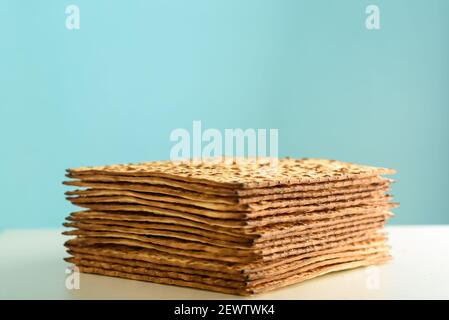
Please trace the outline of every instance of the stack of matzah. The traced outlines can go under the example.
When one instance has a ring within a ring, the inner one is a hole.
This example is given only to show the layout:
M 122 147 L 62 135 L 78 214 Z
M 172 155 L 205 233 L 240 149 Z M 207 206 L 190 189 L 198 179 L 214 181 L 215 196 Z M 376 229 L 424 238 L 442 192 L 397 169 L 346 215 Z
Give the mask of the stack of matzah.
M 207 161 L 175 163 L 168 161 L 69 169 L 67 176 L 73 180 L 64 183 L 84 189 L 66 192 L 71 202 L 88 210 L 71 213 L 65 226 L 74 229 L 64 233 L 75 237 L 65 242 L 71 257 L 66 260 L 77 265 L 82 272 L 198 288 L 227 293 L 245 295 L 263 292 L 335 271 L 381 263 L 390 258 L 383 229 L 387 219 L 393 215 L 389 211 L 394 205 L 387 194 L 391 181 L 380 175 L 393 174 L 393 170 L 320 159 L 281 159 L 274 167 L 270 160 L 241 160 L 228 163 Z

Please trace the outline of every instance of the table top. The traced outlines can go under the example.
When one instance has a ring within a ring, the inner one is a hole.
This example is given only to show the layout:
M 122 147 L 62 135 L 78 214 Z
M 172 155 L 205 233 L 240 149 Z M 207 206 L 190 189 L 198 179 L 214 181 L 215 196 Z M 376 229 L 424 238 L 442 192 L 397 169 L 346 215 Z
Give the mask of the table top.
M 66 240 L 58 229 L 48 230 L 8 230 L 0 233 L 0 299 L 449 299 L 449 226 L 392 226 L 387 228 L 390 234 L 390 242 L 394 259 L 385 265 L 337 272 L 271 292 L 251 297 L 241 297 L 193 289 L 87 274 L 81 274 L 79 278 L 79 289 L 73 289 L 73 274 L 69 273 L 69 264 L 62 260 L 67 255 L 62 244 Z

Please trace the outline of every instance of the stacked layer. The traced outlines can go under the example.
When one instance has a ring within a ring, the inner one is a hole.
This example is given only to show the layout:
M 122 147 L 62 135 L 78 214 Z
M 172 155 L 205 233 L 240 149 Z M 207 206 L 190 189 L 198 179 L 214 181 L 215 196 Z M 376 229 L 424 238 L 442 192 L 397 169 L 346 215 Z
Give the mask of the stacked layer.
M 71 256 L 65 260 L 77 265 L 82 272 L 198 288 L 227 293 L 243 295 L 259 293 L 312 278 L 330 272 L 381 263 L 389 259 L 386 233 L 382 230 L 388 218 L 392 216 L 390 209 L 395 206 L 387 193 L 392 180 L 381 176 L 385 174 L 394 174 L 393 170 L 320 159 L 281 159 L 274 166 L 270 159 L 249 160 L 242 159 L 232 163 L 212 161 L 175 163 L 168 161 L 69 169 L 67 175 L 71 179 L 64 184 L 83 188 L 67 192 L 67 200 L 88 210 L 71 213 L 65 226 L 73 229 L 63 233 L 75 237 L 65 243 Z

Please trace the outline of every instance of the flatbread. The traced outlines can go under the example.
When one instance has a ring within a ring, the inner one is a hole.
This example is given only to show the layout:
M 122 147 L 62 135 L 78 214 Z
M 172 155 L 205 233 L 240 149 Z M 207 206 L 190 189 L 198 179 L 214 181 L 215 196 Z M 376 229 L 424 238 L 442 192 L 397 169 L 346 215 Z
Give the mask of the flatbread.
M 244 290 L 213 285 L 177 279 L 168 278 L 145 275 L 138 274 L 132 273 L 128 273 L 111 269 L 105 269 L 98 267 L 90 267 L 79 265 L 78 268 L 80 272 L 121 278 L 135 280 L 151 282 L 160 284 L 164 284 L 180 286 L 206 290 L 223 293 L 237 295 L 247 295 Z
M 158 221 L 163 221 L 163 217 L 167 217 L 191 221 L 193 223 L 200 223 L 228 228 L 247 229 L 249 234 L 253 228 L 280 223 L 292 223 L 307 220 L 316 219 L 331 218 L 351 214 L 361 214 L 380 210 L 385 211 L 398 205 L 394 203 L 373 202 L 365 204 L 361 203 L 350 207 L 349 203 L 344 203 L 342 208 L 337 208 L 315 207 L 315 211 L 268 216 L 245 220 L 239 219 L 228 219 L 216 217 L 208 217 L 162 208 L 153 207 L 141 205 L 129 205 L 123 204 L 119 205 L 111 204 L 90 204 L 88 212 L 115 212 L 122 215 L 120 217 L 132 221 L 137 221 L 134 219 L 139 219 L 139 221 L 150 221 L 150 219 L 161 219 Z M 111 218 L 115 215 L 111 214 Z
M 302 184 L 282 184 L 277 186 L 246 189 L 237 189 L 225 188 L 213 185 L 195 183 L 157 177 L 138 177 L 100 174 L 88 175 L 67 174 L 67 178 L 78 179 L 78 180 L 63 181 L 63 184 L 71 186 L 85 187 L 94 186 L 100 184 L 104 187 L 109 186 L 116 186 L 131 185 L 140 191 L 148 190 L 151 191 L 158 187 L 160 191 L 167 190 L 177 190 L 188 191 L 193 194 L 198 193 L 208 197 L 225 198 L 248 198 L 262 196 L 273 196 L 273 197 L 295 192 L 316 192 L 339 188 L 355 186 L 359 186 L 372 183 L 393 182 L 393 180 L 384 178 L 378 175 L 334 181 Z
M 67 197 L 68 200 L 75 204 L 84 203 L 103 203 L 108 202 L 117 203 L 122 202 L 131 203 L 146 204 L 159 207 L 161 202 L 162 207 L 170 207 L 170 203 L 174 205 L 171 209 L 184 208 L 179 210 L 187 211 L 193 206 L 194 209 L 208 209 L 220 211 L 259 211 L 276 208 L 295 207 L 313 204 L 318 204 L 358 199 L 369 197 L 380 197 L 388 191 L 388 187 L 377 187 L 370 190 L 366 190 L 357 192 L 343 194 L 313 197 L 307 197 L 295 199 L 289 199 L 266 201 L 261 201 L 257 203 L 241 204 L 227 204 L 199 201 L 169 196 L 135 192 L 131 191 L 90 190 L 80 191 L 74 196 Z
M 340 263 L 329 265 L 323 266 L 313 270 L 300 274 L 295 275 L 282 279 L 280 279 L 265 283 L 258 286 L 254 287 L 249 290 L 248 294 L 258 294 L 269 291 L 279 288 L 298 283 L 326 274 L 333 272 L 340 271 L 362 267 L 367 266 L 380 264 L 384 263 L 390 260 L 392 258 L 389 256 L 378 256 L 380 257 L 368 258 L 363 260 Z
M 64 259 L 66 261 L 75 264 L 77 259 L 99 261 L 136 267 L 141 267 L 147 269 L 153 270 L 177 272 L 202 276 L 206 275 L 215 278 L 239 281 L 246 281 L 249 277 L 242 273 L 235 272 L 231 273 L 198 269 L 178 266 L 174 266 L 163 264 L 158 264 L 139 260 L 129 259 L 128 257 L 124 258 L 116 257 L 112 255 L 103 255 L 101 250 L 99 255 L 97 252 L 87 253 L 83 253 L 87 250 L 73 250 L 69 250 L 66 252 L 72 256 Z
M 128 263 L 121 261 L 120 263 L 112 262 L 96 259 L 94 260 L 84 259 L 77 256 L 66 259 L 78 266 L 98 267 L 106 269 L 120 271 L 130 273 L 190 281 L 232 288 L 243 288 L 254 287 L 264 283 L 285 278 L 307 272 L 326 265 L 347 262 L 364 260 L 368 258 L 383 257 L 387 255 L 384 250 L 360 250 L 345 253 L 324 255 L 315 258 L 305 259 L 299 263 L 279 272 L 274 272 L 255 279 L 238 280 L 213 277 L 208 271 L 202 275 L 157 269 L 151 269 L 139 266 L 133 266 Z
M 167 277 L 160 277 L 143 274 L 135 273 L 135 269 L 127 267 L 126 269 L 119 265 L 103 264 L 101 265 L 109 268 L 93 267 L 78 265 L 78 267 L 81 272 L 97 274 L 158 283 L 189 287 L 230 294 L 244 295 L 248 295 L 260 293 L 272 290 L 279 287 L 304 281 L 304 280 L 313 278 L 317 276 L 332 272 L 355 268 L 358 267 L 381 263 L 388 261 L 389 257 L 383 256 L 375 256 L 355 261 L 348 261 L 344 259 L 340 259 L 341 262 L 332 264 L 326 264 L 301 274 L 296 274 L 292 276 L 271 281 L 248 288 L 232 288 L 215 284 L 211 284 L 191 281 L 191 278 L 184 276 L 184 279 L 175 279 Z M 132 271 L 130 272 L 122 271 L 123 269 Z
M 378 204 L 376 205 L 367 205 L 340 209 L 315 212 L 264 217 L 252 220 L 244 221 L 206 218 L 198 216 L 185 214 L 177 214 L 167 211 L 167 215 L 154 214 L 150 212 L 128 211 L 100 211 L 90 210 L 74 212 L 69 216 L 75 220 L 80 220 L 86 218 L 105 219 L 117 221 L 125 221 L 153 223 L 175 224 L 194 227 L 228 234 L 232 236 L 249 236 L 254 235 L 259 236 L 263 236 L 272 229 L 275 233 L 288 232 L 291 225 L 305 223 L 312 221 L 327 219 L 336 219 L 350 215 L 356 215 L 363 216 L 387 211 L 395 206 L 394 204 Z M 261 235 L 262 227 L 264 235 Z
M 385 223 L 388 215 L 377 215 L 375 216 L 361 219 L 355 215 L 351 220 L 347 219 L 332 225 L 317 225 L 319 226 L 310 225 L 302 230 L 294 229 L 294 231 L 269 239 L 265 239 L 257 242 L 249 240 L 243 242 L 238 238 L 229 238 L 217 237 L 211 238 L 209 233 L 200 234 L 195 230 L 180 230 L 176 226 L 172 226 L 171 230 L 135 228 L 126 226 L 108 225 L 95 224 L 83 222 L 73 223 L 65 223 L 64 226 L 77 229 L 83 231 L 93 232 L 97 231 L 104 232 L 117 232 L 125 236 L 130 235 L 139 235 L 149 237 L 163 237 L 198 242 L 214 246 L 242 249 L 249 249 L 262 248 L 299 241 L 307 240 L 306 236 L 317 234 L 324 236 L 330 232 L 333 234 L 342 233 L 354 227 L 362 226 L 374 223 Z M 77 235 L 77 232 L 68 231 L 64 233 L 70 235 Z
M 278 259 L 301 252 L 302 248 L 309 246 L 352 238 L 369 234 L 377 233 L 383 227 L 383 223 L 374 223 L 368 225 L 350 228 L 346 233 L 330 232 L 325 235 L 312 237 L 284 245 L 269 247 L 258 248 L 254 250 L 232 249 L 219 247 L 186 241 L 167 239 L 162 240 L 155 237 L 144 237 L 136 235 L 122 234 L 114 232 L 92 232 L 77 230 L 63 232 L 67 235 L 74 235 L 83 236 L 70 240 L 69 244 L 117 244 L 152 249 L 163 252 L 199 258 L 232 262 L 252 262 L 258 259 L 266 261 L 274 260 Z
M 136 232 L 142 234 L 146 233 L 150 234 L 154 230 L 163 231 L 163 230 L 184 232 L 206 237 L 211 240 L 216 239 L 240 243 L 251 243 L 267 241 L 281 238 L 297 234 L 306 230 L 322 227 L 332 227 L 337 228 L 358 221 L 364 221 L 371 218 L 388 218 L 393 215 L 388 212 L 379 211 L 360 215 L 349 215 L 332 219 L 313 220 L 300 222 L 296 224 L 289 224 L 273 225 L 259 229 L 259 234 L 247 235 L 236 232 L 233 234 L 226 232 L 220 228 L 207 228 L 206 224 L 193 227 L 180 224 L 162 223 L 156 220 L 157 223 L 145 222 L 137 222 L 107 219 L 107 216 L 103 219 L 95 219 L 96 215 L 91 218 L 68 217 L 69 222 L 63 225 L 71 228 L 87 228 L 91 225 L 103 228 L 126 227 L 130 233 Z
M 302 255 L 296 256 L 295 259 L 275 266 L 270 268 L 266 268 L 260 271 L 253 271 L 240 274 L 220 272 L 208 270 L 201 270 L 177 266 L 176 267 L 168 265 L 151 263 L 127 258 L 125 259 L 103 254 L 91 254 L 68 250 L 68 253 L 73 256 L 64 260 L 78 264 L 77 261 L 82 260 L 91 260 L 117 264 L 134 267 L 139 267 L 151 270 L 177 272 L 185 274 L 190 274 L 222 279 L 247 282 L 256 280 L 260 282 L 265 279 L 283 275 L 284 277 L 287 272 L 296 271 L 297 273 L 300 269 L 313 263 L 325 260 L 346 257 L 350 257 L 383 253 L 388 253 L 388 246 L 381 242 L 373 242 L 369 243 L 362 243 L 355 245 L 307 253 Z
M 235 275 L 249 274 L 281 266 L 286 263 L 291 263 L 304 258 L 313 257 L 322 253 L 322 252 L 329 253 L 363 248 L 372 244 L 381 244 L 386 242 L 386 238 L 384 235 L 368 234 L 364 235 L 326 243 L 310 245 L 303 248 L 295 254 L 278 260 L 249 262 L 231 262 L 203 259 L 199 259 L 181 255 L 177 253 L 168 253 L 150 249 L 117 244 L 97 243 L 82 239 L 78 239 L 68 240 L 65 245 L 70 252 L 89 254 L 93 255 L 135 260 L 156 264 L 204 271 L 212 271 Z
M 73 199 L 68 199 L 73 203 L 80 207 L 96 210 L 126 210 L 121 207 L 130 206 L 146 207 L 150 210 L 163 210 L 167 209 L 187 214 L 192 214 L 205 217 L 224 219 L 246 219 L 292 213 L 301 213 L 325 210 L 330 209 L 346 208 L 366 204 L 370 204 L 382 202 L 386 203 L 392 197 L 379 194 L 373 195 L 368 193 L 366 194 L 354 197 L 354 199 L 337 201 L 328 201 L 317 204 L 300 205 L 292 207 L 269 209 L 258 211 L 243 212 L 235 211 L 218 211 L 209 209 L 205 209 L 191 206 L 186 206 L 169 203 L 165 203 L 122 196 L 108 197 L 98 197 L 94 200 L 86 198 L 88 202 L 80 201 L 83 198 Z
M 316 159 L 296 159 L 284 158 L 276 161 L 276 166 L 272 165 L 272 159 L 265 158 L 253 159 L 239 159 L 235 161 L 225 158 L 221 163 L 214 159 L 210 161 L 185 161 L 181 162 L 165 161 L 158 161 L 134 164 L 129 164 L 76 168 L 67 170 L 70 175 L 81 175 L 104 174 L 140 177 L 159 177 L 176 180 L 213 185 L 228 188 L 253 188 L 268 187 L 286 184 L 302 184 L 335 181 L 396 173 L 391 169 L 367 166 L 334 160 Z
M 215 195 L 167 186 L 149 185 L 134 183 L 112 183 L 104 182 L 72 181 L 66 183 L 74 186 L 90 188 L 86 190 L 79 190 L 67 191 L 65 194 L 69 196 L 87 196 L 91 195 L 95 196 L 114 195 L 119 191 L 128 191 L 148 194 L 165 195 L 180 198 L 210 203 L 232 204 L 243 204 L 282 199 L 291 199 L 311 197 L 318 197 L 374 190 L 376 188 L 388 187 L 392 181 L 391 179 L 376 177 L 373 178 L 350 181 L 354 184 L 348 185 L 348 181 L 336 181 L 334 186 L 329 186 L 323 189 L 313 190 L 313 184 L 284 187 L 286 191 L 281 193 L 267 194 L 255 195 L 246 197 L 238 196 Z M 274 188 L 267 188 L 263 191 L 269 190 Z M 298 188 L 303 190 L 297 190 Z
M 386 262 L 390 257 L 384 225 L 393 214 L 389 211 L 397 205 L 387 193 L 393 180 L 381 176 L 395 173 L 390 169 L 322 159 L 279 159 L 266 158 L 252 159 L 216 158 L 211 161 L 164 161 L 68 169 L 66 185 L 84 188 L 66 192 L 67 199 L 74 204 L 87 210 L 72 213 L 64 224 L 69 230 L 62 233 L 73 238 L 64 243 L 70 256 L 64 260 L 78 266 L 81 272 L 92 273 L 165 284 L 171 284 L 233 294 L 245 295 L 256 294 L 332 272 Z

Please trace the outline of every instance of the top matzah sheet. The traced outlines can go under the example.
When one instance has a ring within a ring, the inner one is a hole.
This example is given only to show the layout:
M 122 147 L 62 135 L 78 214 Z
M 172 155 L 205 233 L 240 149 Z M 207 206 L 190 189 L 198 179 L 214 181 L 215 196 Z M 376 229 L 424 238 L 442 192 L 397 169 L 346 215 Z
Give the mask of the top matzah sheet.
M 104 174 L 134 176 L 153 176 L 233 188 L 253 188 L 279 185 L 302 184 L 353 179 L 385 174 L 395 174 L 394 170 L 385 168 L 368 166 L 334 160 L 316 159 L 293 159 L 287 158 L 279 159 L 276 165 L 272 165 L 269 158 L 261 159 L 240 159 L 236 161 L 194 161 L 173 162 L 169 160 L 139 163 L 75 168 L 66 170 L 74 177 L 93 174 Z

